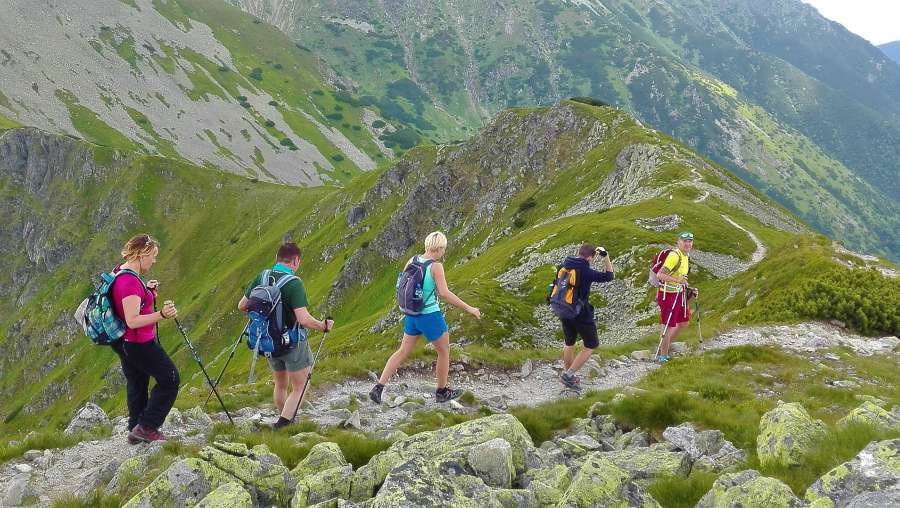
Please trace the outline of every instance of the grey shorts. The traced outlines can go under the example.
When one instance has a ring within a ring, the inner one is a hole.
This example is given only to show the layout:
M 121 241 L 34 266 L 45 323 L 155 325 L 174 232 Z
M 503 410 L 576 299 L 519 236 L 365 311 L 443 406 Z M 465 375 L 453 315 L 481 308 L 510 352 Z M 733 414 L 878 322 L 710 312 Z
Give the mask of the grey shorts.
M 307 340 L 302 340 L 296 347 L 285 354 L 276 358 L 267 358 L 269 364 L 274 371 L 281 371 L 296 372 L 308 367 L 312 364 L 312 354 Z

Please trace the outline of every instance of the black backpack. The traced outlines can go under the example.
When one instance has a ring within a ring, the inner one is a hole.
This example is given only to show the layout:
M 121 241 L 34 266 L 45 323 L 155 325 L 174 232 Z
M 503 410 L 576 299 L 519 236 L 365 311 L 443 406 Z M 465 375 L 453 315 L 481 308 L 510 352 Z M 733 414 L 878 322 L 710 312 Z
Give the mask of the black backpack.
M 405 315 L 415 316 L 420 315 L 426 301 L 434 295 L 434 290 L 428 297 L 424 297 L 424 290 L 423 288 L 425 276 L 427 269 L 434 261 L 430 260 L 423 262 L 418 261 L 418 256 L 414 256 L 404 270 L 405 271 L 399 273 L 396 288 L 397 288 L 396 295 L 399 308 Z
M 557 273 L 555 282 L 553 284 L 553 289 L 549 297 L 549 301 L 551 309 L 557 316 L 563 319 L 574 319 L 581 313 L 584 307 L 584 301 L 578 298 L 576 294 L 578 270 L 574 268 L 569 268 L 561 267 Z

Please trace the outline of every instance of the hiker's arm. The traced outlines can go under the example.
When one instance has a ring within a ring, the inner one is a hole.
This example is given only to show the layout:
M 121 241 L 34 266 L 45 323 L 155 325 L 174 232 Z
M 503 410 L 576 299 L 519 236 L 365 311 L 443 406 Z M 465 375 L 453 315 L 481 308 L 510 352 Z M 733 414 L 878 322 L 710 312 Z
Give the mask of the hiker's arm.
M 246 297 L 247 296 L 243 296 L 239 302 L 237 306 L 239 310 L 243 312 L 247 312 L 248 311 L 248 307 L 249 301 Z
M 675 284 L 687 284 L 687 279 L 685 276 L 672 274 L 667 267 L 662 267 L 659 271 L 657 275 L 658 279 L 664 282 Z
M 433 263 L 431 266 L 431 272 L 434 278 L 437 292 L 439 296 L 450 304 L 467 312 L 480 319 L 481 315 L 480 310 L 467 304 L 450 290 L 447 284 L 442 263 Z
M 140 312 L 141 298 L 136 295 L 127 295 L 122 301 L 124 319 L 128 328 L 135 329 L 155 324 L 162 320 L 171 317 L 175 315 L 169 315 L 163 316 L 162 311 L 141 315 Z
M 329 320 L 321 321 L 314 318 L 308 311 L 307 307 L 300 307 L 295 309 L 294 308 L 295 318 L 299 324 L 306 328 L 318 330 L 326 332 L 330 330 L 333 325 L 333 321 Z

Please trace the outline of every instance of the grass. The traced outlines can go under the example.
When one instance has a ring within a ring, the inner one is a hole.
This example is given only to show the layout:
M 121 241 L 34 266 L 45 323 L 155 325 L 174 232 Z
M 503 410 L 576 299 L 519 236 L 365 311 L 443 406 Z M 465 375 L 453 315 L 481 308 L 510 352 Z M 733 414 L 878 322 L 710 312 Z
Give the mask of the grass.
M 586 416 L 590 407 L 596 402 L 603 400 L 608 400 L 612 395 L 608 393 L 590 392 L 581 397 L 557 400 L 549 403 L 531 407 L 523 406 L 510 409 L 510 413 L 517 417 L 526 429 L 537 447 L 545 441 L 552 439 L 556 433 L 569 427 L 575 418 L 582 418 Z
M 108 438 L 111 434 L 111 427 L 105 426 L 88 431 L 84 431 L 68 434 L 62 432 L 44 430 L 30 434 L 25 440 L 17 442 L 8 442 L 0 447 L 0 463 L 20 457 L 28 450 L 40 450 L 64 448 L 70 447 L 80 442 Z
M 93 490 L 87 497 L 80 497 L 73 494 L 68 494 L 53 501 L 53 508 L 117 508 L 123 505 L 128 499 L 115 494 L 108 494 L 101 489 Z
M 648 486 L 647 491 L 663 508 L 693 508 L 697 503 L 711 488 L 717 477 L 715 473 L 692 471 L 688 477 L 665 477 L 656 479 Z

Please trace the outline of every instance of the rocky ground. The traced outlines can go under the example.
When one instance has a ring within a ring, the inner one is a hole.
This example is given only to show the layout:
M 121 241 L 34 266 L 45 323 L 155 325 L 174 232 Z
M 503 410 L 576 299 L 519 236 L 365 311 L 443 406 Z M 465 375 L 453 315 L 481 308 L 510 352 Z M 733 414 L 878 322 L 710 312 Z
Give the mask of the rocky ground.
M 469 444 L 447 445 L 425 459 L 412 453 L 389 454 L 389 464 L 355 470 L 343 463 L 315 481 L 284 469 L 278 458 L 266 450 L 250 450 L 235 444 L 207 447 L 202 459 L 184 459 L 171 467 L 168 478 L 191 479 L 180 492 L 158 488 L 144 491 L 132 506 L 158 506 L 196 502 L 209 493 L 235 495 L 257 505 L 263 501 L 287 504 L 292 496 L 307 496 L 306 503 L 338 496 L 363 502 L 373 497 L 375 484 L 385 483 L 370 506 L 415 506 L 414 497 L 399 485 L 436 467 L 445 473 L 448 467 L 464 476 L 480 470 L 461 487 L 452 481 L 446 486 L 411 484 L 432 494 L 470 489 L 479 501 L 478 506 L 509 506 L 506 495 L 518 506 L 547 506 L 547 500 L 606 494 L 649 506 L 655 505 L 640 485 L 661 474 L 686 475 L 692 466 L 724 471 L 741 460 L 744 452 L 723 441 L 720 433 L 699 440 L 690 426 L 667 430 L 666 442 L 651 445 L 645 431 L 618 428 L 598 406 L 585 421 L 575 421 L 574 432 L 536 448 L 525 433 L 517 443 L 512 441 L 522 424 L 504 413 L 510 407 L 536 404 L 578 395 L 559 386 L 560 362 L 525 362 L 519 370 L 498 372 L 470 367 L 463 357 L 452 365 L 451 384 L 469 390 L 498 416 L 481 420 L 496 419 L 508 428 L 502 432 L 486 431 Z M 27 502 L 46 507 L 63 494 L 85 495 L 100 487 L 113 492 L 142 473 L 160 445 L 129 446 L 124 439 L 125 419 L 120 416 L 109 420 L 98 407 L 89 405 L 75 417 L 66 432 L 111 424 L 113 436 L 59 450 L 30 451 L 0 467 L 0 506 L 16 506 Z M 434 383 L 431 366 L 420 362 L 400 371 L 385 390 L 385 403 L 378 407 L 366 399 L 372 380 L 352 380 L 318 391 L 303 408 L 303 414 L 323 426 L 342 426 L 405 442 L 405 435 L 395 429 L 417 412 L 440 408 L 465 413 L 477 410 L 461 403 L 439 405 L 433 400 Z M 700 345 L 700 351 L 750 344 L 776 344 L 795 353 L 828 359 L 835 354 L 824 350 L 843 346 L 860 355 L 893 355 L 900 342 L 896 337 L 866 338 L 854 335 L 833 324 L 807 323 L 794 326 L 755 327 L 728 331 Z M 622 397 L 643 392 L 631 386 L 659 365 L 648 361 L 650 351 L 637 351 L 628 357 L 592 359 L 582 372 L 585 390 L 621 388 Z M 214 421 L 225 421 L 224 413 L 208 415 L 196 408 L 183 412 L 174 409 L 162 430 L 183 444 L 205 445 Z M 745 471 L 721 478 L 703 506 L 719 506 L 717 499 L 770 487 L 780 492 L 780 481 Z M 845 420 L 873 420 L 889 427 L 900 427 L 900 407 L 889 411 L 877 400 L 865 402 Z M 595 469 L 622 480 L 612 493 L 571 491 L 572 477 L 599 474 Z M 252 432 L 276 419 L 272 409 L 245 408 L 232 414 L 243 432 Z M 777 460 L 794 460 L 779 439 L 801 447 L 803 438 L 763 438 L 757 455 L 774 454 Z M 498 472 L 495 463 L 479 470 L 477 454 L 469 450 L 477 445 L 484 447 L 486 456 L 517 456 L 514 468 Z M 872 452 L 861 452 L 856 469 L 872 466 L 871 453 L 887 453 L 896 460 L 900 442 L 874 443 Z M 786 418 L 805 421 L 810 417 L 795 404 L 782 410 L 789 416 L 772 416 L 773 426 Z M 272 469 L 287 483 L 273 491 L 257 485 L 260 475 L 270 479 Z M 893 473 L 881 471 L 886 487 L 900 482 L 900 467 Z M 368 482 L 366 494 L 343 492 L 341 484 L 350 489 L 360 481 Z M 815 496 L 834 488 L 826 479 L 810 488 Z M 240 461 L 256 461 L 251 466 L 266 472 L 246 476 Z M 440 455 L 459 463 L 429 462 Z M 812 422 L 809 439 L 814 439 L 820 425 Z M 674 349 L 681 354 L 691 354 L 683 343 Z M 427 435 L 462 432 L 447 428 Z M 415 444 L 416 453 L 432 448 Z M 579 501 L 560 506 L 589 506 Z M 804 506 L 790 494 L 792 506 Z M 410 440 L 418 444 L 425 441 L 418 435 Z M 858 495 L 871 488 L 855 487 Z M 307 506 L 295 498 L 293 506 Z M 158 495 L 169 496 L 160 505 Z

